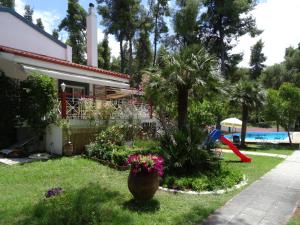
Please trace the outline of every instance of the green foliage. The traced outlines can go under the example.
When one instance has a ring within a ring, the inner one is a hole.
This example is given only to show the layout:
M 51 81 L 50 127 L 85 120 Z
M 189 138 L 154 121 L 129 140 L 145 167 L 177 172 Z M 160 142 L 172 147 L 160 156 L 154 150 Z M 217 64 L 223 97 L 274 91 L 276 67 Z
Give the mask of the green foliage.
M 266 58 L 262 51 L 264 44 L 261 39 L 251 48 L 250 67 L 251 67 L 250 71 L 251 77 L 253 80 L 256 80 L 261 74 L 265 65 L 263 64 L 266 60 Z
M 60 38 L 59 37 L 59 33 L 58 29 L 53 29 L 52 34 L 52 36 L 56 39 Z
M 52 78 L 41 74 L 37 72 L 34 72 L 25 80 L 21 82 L 20 88 L 21 96 L 21 117 L 31 128 L 35 129 L 40 133 L 49 123 L 53 122 L 53 120 L 51 112 L 54 107 L 57 97 L 57 91 L 54 86 L 54 82 Z
M 232 40 L 249 33 L 252 37 L 260 33 L 255 24 L 255 18 L 250 13 L 256 4 L 256 0 L 251 0 L 247 1 L 241 0 L 230 0 L 226 1 L 214 0 L 204 0 L 203 5 L 207 10 L 201 15 L 200 21 L 200 27 L 199 34 L 206 44 L 212 54 L 214 54 L 221 60 L 221 71 L 224 76 L 228 74 L 230 67 L 234 67 L 238 64 L 242 57 L 235 54 L 231 55 L 230 51 L 234 46 Z
M 162 38 L 162 34 L 166 33 L 168 32 L 168 28 L 167 24 L 165 20 L 165 17 L 170 16 L 170 11 L 168 3 L 169 3 L 169 0 L 150 0 L 149 3 L 150 8 L 151 12 L 151 17 L 153 21 L 154 25 L 154 38 L 153 43 L 154 47 L 153 62 L 153 67 L 156 63 L 157 55 L 157 45 L 161 38 Z
M 218 99 L 215 99 L 211 101 L 205 100 L 202 102 L 196 101 L 198 100 L 194 100 L 190 103 L 189 110 L 189 123 L 192 124 L 196 125 L 200 127 L 204 127 L 207 125 L 211 125 L 218 124 L 219 121 L 220 123 L 220 119 L 225 117 L 227 109 L 227 107 L 226 102 L 217 100 Z
M 44 25 L 43 25 L 41 17 L 40 19 L 39 17 L 36 21 L 36 25 L 43 30 L 44 30 Z
M 79 0 L 68 0 L 68 5 L 67 14 L 65 18 L 63 19 L 59 25 L 59 31 L 64 30 L 69 33 L 68 34 L 68 38 L 67 43 L 68 44 L 72 47 L 72 58 L 73 62 L 83 64 L 87 61 L 85 59 L 86 47 L 85 34 L 86 28 L 86 18 L 87 14 L 85 10 L 81 7 L 78 1 Z
M 24 18 L 31 22 L 33 22 L 33 15 L 34 11 L 32 7 L 29 5 L 25 5 L 24 10 L 25 10 L 24 14 Z
M 124 163 L 125 158 L 129 155 L 128 151 L 124 152 L 126 149 L 124 145 L 126 141 L 132 141 L 137 135 L 140 131 L 139 127 L 135 125 L 129 124 L 118 124 L 109 127 L 102 131 L 100 133 L 96 139 L 96 141 L 92 143 L 88 146 L 87 152 L 89 156 L 94 156 L 100 159 L 113 162 L 116 161 L 117 165 L 121 166 L 125 164 L 120 164 L 120 162 Z
M 13 80 L 6 76 L 5 75 L 4 73 L 0 71 L 0 100 L 2 107 L 1 106 L 0 129 L 0 148 L 7 147 L 7 145 L 11 144 L 12 141 L 14 141 L 15 131 L 15 126 L 16 126 L 18 122 L 19 108 L 19 87 L 18 83 L 14 80 Z
M 98 44 L 98 67 L 104 69 L 109 70 L 110 68 L 111 50 L 109 46 L 108 38 L 108 34 L 107 36 L 106 34 L 103 40 L 103 41 Z
M 231 188 L 242 180 L 243 176 L 240 171 L 228 168 L 229 167 L 222 166 L 222 169 L 216 173 L 213 172 L 205 174 L 197 173 L 193 175 L 187 176 L 170 176 L 166 175 L 162 181 L 162 185 L 169 188 L 181 190 L 207 191 L 211 191 L 221 189 Z
M 196 126 L 189 129 L 188 133 L 180 132 L 181 131 L 174 132 L 170 135 L 164 135 L 161 139 L 161 143 L 162 155 L 165 160 L 166 168 L 166 173 L 171 174 L 191 174 L 199 172 L 212 171 L 219 171 L 219 160 L 215 156 L 210 150 L 203 149 L 201 146 L 207 134 L 204 129 L 203 129 Z
M 0 0 L 0 6 L 8 7 L 9 8 L 14 9 L 15 7 L 15 0 Z
M 120 52 L 121 66 L 120 71 L 125 73 L 125 56 L 124 41 L 129 41 L 129 50 L 128 67 L 127 69 L 129 73 L 131 73 L 133 60 L 133 50 L 132 46 L 133 38 L 141 22 L 139 17 L 141 11 L 140 0 L 97 0 L 98 6 L 98 11 L 102 18 L 102 25 L 106 27 L 106 33 L 113 34 L 120 43 Z
M 196 0 L 188 0 L 186 1 L 177 1 L 177 3 L 180 8 L 176 13 L 175 15 L 174 22 L 174 30 L 182 46 L 187 45 L 195 44 L 198 40 L 198 25 L 197 21 L 200 5 L 200 1 Z

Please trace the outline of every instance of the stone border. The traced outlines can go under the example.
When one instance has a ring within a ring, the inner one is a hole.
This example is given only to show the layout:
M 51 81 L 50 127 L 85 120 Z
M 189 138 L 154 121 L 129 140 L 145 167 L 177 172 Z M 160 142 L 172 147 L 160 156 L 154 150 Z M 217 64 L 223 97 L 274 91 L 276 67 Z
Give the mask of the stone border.
M 193 195 L 206 195 L 213 194 L 217 195 L 220 194 L 224 194 L 224 193 L 238 189 L 248 184 L 248 180 L 244 174 L 243 176 L 243 180 L 239 183 L 230 188 L 226 189 L 224 189 L 213 191 L 205 191 L 201 192 L 193 191 L 185 191 L 173 189 L 165 188 L 160 186 L 159 189 L 160 190 L 166 192 L 173 193 L 177 194 L 177 193 Z

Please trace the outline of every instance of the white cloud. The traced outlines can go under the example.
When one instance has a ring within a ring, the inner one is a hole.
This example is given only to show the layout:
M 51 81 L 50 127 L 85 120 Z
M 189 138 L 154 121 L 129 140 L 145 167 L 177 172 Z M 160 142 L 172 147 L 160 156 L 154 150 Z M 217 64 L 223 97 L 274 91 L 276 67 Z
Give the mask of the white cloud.
M 267 58 L 266 64 L 269 65 L 282 62 L 284 57 L 285 49 L 290 46 L 296 46 L 300 41 L 300 31 L 299 27 L 300 15 L 299 11 L 300 7 L 300 0 L 268 0 L 259 4 L 258 4 L 252 13 L 256 20 L 258 28 L 265 31 L 258 37 L 252 38 L 248 35 L 239 38 L 239 43 L 233 50 L 234 53 L 243 52 L 244 54 L 244 60 L 240 64 L 240 66 L 248 66 L 250 58 L 250 47 L 255 44 L 257 40 L 262 39 L 264 43 L 264 47 L 263 51 Z
M 119 56 L 120 52 L 119 41 L 118 43 L 113 35 L 108 35 L 109 47 L 111 48 L 111 52 L 112 56 L 117 57 Z M 104 33 L 99 27 L 97 31 L 98 38 L 98 42 L 102 41 L 104 38 Z
M 61 19 L 59 13 L 58 13 L 54 10 L 45 11 L 43 10 L 34 9 L 33 20 L 34 23 L 36 23 L 36 19 L 41 18 L 44 26 L 45 27 L 45 31 L 51 34 L 53 29 L 57 28 L 57 26 L 59 23 Z M 18 13 L 23 16 L 25 11 L 24 9 L 25 5 L 25 4 L 24 0 L 16 0 L 15 3 L 15 8 Z

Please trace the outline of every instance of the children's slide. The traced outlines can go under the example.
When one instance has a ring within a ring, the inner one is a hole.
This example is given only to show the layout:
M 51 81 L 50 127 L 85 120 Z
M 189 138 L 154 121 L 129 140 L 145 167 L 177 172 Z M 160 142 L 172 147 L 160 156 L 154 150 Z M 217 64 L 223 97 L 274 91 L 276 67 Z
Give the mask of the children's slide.
M 221 136 L 221 131 L 217 129 L 215 129 L 209 134 L 205 143 L 206 144 L 214 142 L 218 139 L 225 144 L 240 158 L 242 162 L 251 162 L 252 159 L 248 157 L 239 151 L 239 149 L 229 140 L 222 135 Z
M 222 135 L 221 134 L 220 141 L 221 141 L 225 144 L 240 158 L 242 162 L 251 162 L 252 159 L 241 153 L 237 147 L 230 141 Z

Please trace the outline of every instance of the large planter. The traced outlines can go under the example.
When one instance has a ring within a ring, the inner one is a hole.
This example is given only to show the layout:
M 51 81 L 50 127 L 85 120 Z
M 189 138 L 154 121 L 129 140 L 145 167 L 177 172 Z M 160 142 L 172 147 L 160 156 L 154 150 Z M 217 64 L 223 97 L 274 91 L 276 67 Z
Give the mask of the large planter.
M 133 174 L 131 171 L 128 178 L 128 187 L 130 191 L 136 200 L 142 201 L 146 201 L 152 199 L 159 186 L 159 177 L 157 173 L 141 173 Z

